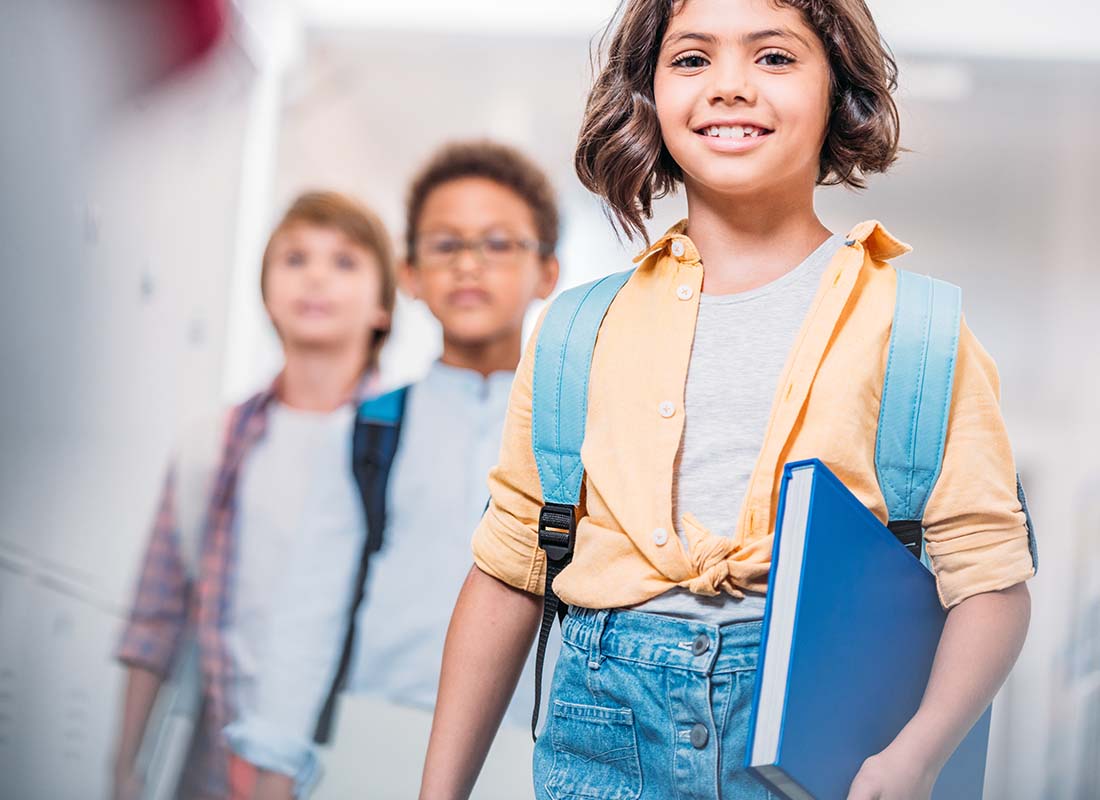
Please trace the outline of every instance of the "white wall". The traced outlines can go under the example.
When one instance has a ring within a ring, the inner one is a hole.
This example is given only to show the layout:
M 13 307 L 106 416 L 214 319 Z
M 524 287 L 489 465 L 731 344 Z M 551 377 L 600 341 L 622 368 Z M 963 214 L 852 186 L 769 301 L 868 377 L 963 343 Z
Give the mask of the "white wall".
M 20 187 L 21 205 L 5 208 L 5 221 L 37 226 L 2 240 L 27 247 L 6 251 L 3 326 L 4 353 L 0 557 L 0 795 L 21 800 L 82 800 L 106 796 L 122 673 L 110 658 L 131 594 L 171 443 L 182 421 L 219 402 L 229 279 L 234 258 L 240 146 L 254 70 L 239 48 L 229 41 L 216 57 L 123 108 L 94 141 L 89 119 L 72 122 L 78 144 L 21 142 L 20 152 L 42 159 L 31 169 L 8 161 L 4 188 Z M 55 174 L 52 161 L 71 159 L 81 170 L 66 169 L 55 187 L 44 178 Z M 26 100 L 43 108 L 68 98 L 45 91 Z

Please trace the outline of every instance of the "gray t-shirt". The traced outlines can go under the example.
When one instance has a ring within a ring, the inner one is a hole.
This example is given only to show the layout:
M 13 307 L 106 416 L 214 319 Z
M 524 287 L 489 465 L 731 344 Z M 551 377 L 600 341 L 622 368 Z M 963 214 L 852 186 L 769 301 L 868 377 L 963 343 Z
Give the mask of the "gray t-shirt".
M 729 537 L 736 533 L 742 500 L 761 447 L 781 371 L 829 262 L 845 240 L 836 234 L 824 242 L 796 268 L 768 284 L 746 292 L 723 295 L 701 295 L 685 390 L 685 424 L 674 470 L 673 524 L 686 550 L 682 516 L 689 511 L 712 533 Z M 708 598 L 677 587 L 633 609 L 719 625 L 762 619 L 765 605 L 763 594 L 749 594 L 741 601 L 724 593 Z

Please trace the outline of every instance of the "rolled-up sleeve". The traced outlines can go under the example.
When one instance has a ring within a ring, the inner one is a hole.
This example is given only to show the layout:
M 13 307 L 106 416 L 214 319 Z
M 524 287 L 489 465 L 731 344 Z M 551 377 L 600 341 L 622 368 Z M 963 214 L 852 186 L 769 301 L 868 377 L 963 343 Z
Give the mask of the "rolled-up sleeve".
M 232 723 L 224 729 L 225 736 L 232 750 L 240 757 L 257 768 L 285 775 L 294 781 L 293 796 L 299 799 L 308 797 L 320 777 L 321 771 L 319 760 L 313 743 L 303 737 L 289 734 L 284 724 L 254 716 L 247 716 Z
M 976 594 L 1007 588 L 1030 578 L 1035 572 L 1029 520 L 1018 487 L 1014 458 L 999 406 L 999 380 L 995 364 L 963 321 L 961 329 L 951 408 L 941 473 L 924 513 L 926 548 L 935 575 L 941 604 L 948 609 Z
M 474 533 L 472 546 L 475 563 L 483 571 L 514 587 L 533 594 L 542 594 L 545 577 L 545 555 L 538 546 L 538 520 L 542 505 L 542 490 L 531 444 L 533 367 L 537 338 L 545 312 L 545 308 L 517 369 L 510 396 L 498 462 L 490 471 L 488 478 L 490 500 L 485 513 Z
M 186 623 L 190 583 L 179 551 L 179 537 L 175 504 L 175 468 L 167 473 L 153 528 L 145 554 L 133 606 L 116 652 L 117 658 L 124 664 L 141 667 L 165 677 L 170 670 Z

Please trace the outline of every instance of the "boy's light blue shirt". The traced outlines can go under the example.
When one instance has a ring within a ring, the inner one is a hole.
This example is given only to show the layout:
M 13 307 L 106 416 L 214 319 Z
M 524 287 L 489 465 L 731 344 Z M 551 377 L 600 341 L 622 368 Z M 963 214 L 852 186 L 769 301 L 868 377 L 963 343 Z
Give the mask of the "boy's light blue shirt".
M 435 361 L 424 378 L 410 387 L 397 451 L 389 478 L 384 548 L 371 558 L 363 606 L 358 620 L 355 665 L 350 690 L 379 695 L 392 702 L 427 709 L 435 707 L 444 639 L 458 593 L 473 563 L 469 543 L 488 499 L 487 474 L 498 458 L 501 437 L 514 371 L 497 371 L 486 377 L 472 370 L 454 367 Z M 517 725 L 529 724 L 533 694 L 533 671 L 530 658 L 506 718 Z

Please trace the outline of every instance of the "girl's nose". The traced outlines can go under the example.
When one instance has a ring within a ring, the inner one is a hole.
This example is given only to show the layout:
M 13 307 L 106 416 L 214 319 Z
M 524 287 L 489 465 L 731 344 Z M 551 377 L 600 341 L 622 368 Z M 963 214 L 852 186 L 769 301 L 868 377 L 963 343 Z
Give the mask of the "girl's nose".
M 751 105 L 755 103 L 757 98 L 757 90 L 752 80 L 751 71 L 741 64 L 731 59 L 723 63 L 719 62 L 709 71 L 712 81 L 709 87 L 709 102 L 713 105 L 734 105 L 741 103 Z

